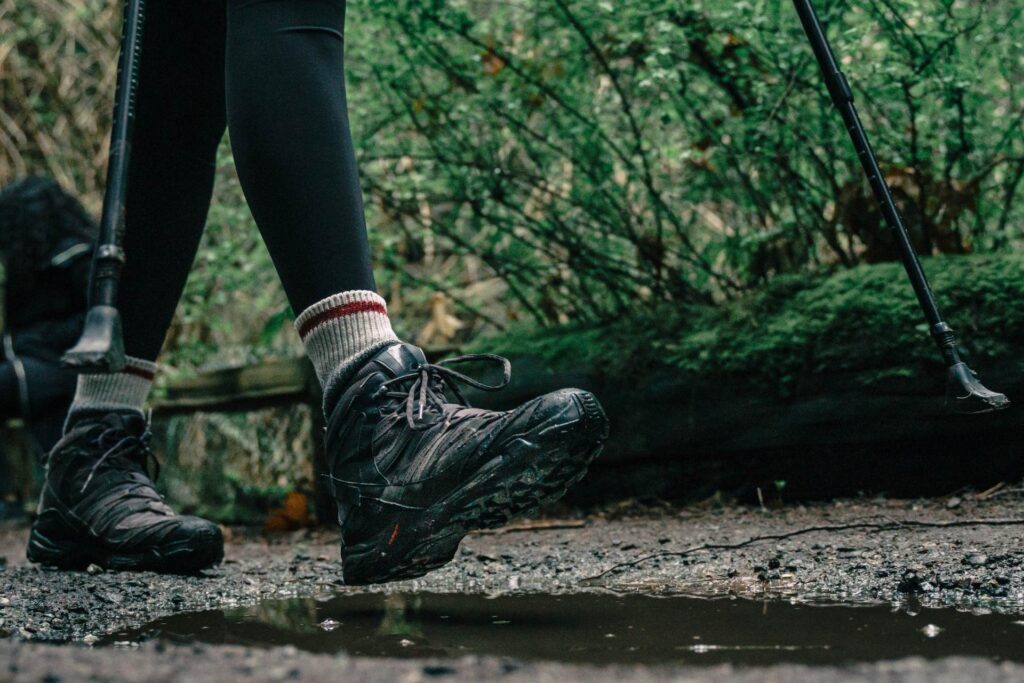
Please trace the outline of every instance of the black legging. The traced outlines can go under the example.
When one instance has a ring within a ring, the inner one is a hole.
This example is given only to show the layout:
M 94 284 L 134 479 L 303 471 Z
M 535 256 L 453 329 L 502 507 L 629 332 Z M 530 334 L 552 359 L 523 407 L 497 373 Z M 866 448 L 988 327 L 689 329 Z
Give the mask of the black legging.
M 43 416 L 54 412 L 63 414 L 70 403 L 76 387 L 76 376 L 73 371 L 63 368 L 59 364 L 38 360 L 32 357 L 22 356 L 20 360 L 25 375 L 28 406 L 24 405 L 17 371 L 12 361 L 0 361 L 0 421 L 20 417 L 31 419 Z
M 55 363 L 28 356 L 20 356 L 21 366 L 24 372 L 28 405 L 24 404 L 22 390 L 15 365 L 10 361 L 0 361 L 0 422 L 19 417 L 26 419 L 29 430 L 42 453 L 47 453 L 61 435 L 63 420 L 74 395 L 77 379 L 75 373 Z
M 344 0 L 148 0 L 137 96 L 137 115 L 127 197 L 125 246 L 127 257 L 119 303 L 123 318 L 127 354 L 153 361 L 159 352 L 196 253 L 212 195 L 216 150 L 227 125 L 243 190 L 296 314 L 321 299 L 343 290 L 374 289 L 359 183 L 348 122 L 343 69 Z

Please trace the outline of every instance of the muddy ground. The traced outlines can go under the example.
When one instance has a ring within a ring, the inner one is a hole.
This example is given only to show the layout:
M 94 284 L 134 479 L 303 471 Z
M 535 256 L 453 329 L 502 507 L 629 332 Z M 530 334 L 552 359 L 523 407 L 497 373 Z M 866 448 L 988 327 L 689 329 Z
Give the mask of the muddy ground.
M 856 603 L 889 603 L 902 610 L 941 607 L 1024 615 L 1024 488 L 1004 487 L 997 491 L 918 501 L 858 500 L 769 510 L 713 503 L 683 508 L 624 505 L 586 516 L 563 516 L 522 524 L 503 532 L 469 536 L 452 565 L 422 579 L 372 590 L 491 593 L 516 591 L 567 592 L 602 590 L 737 596 L 744 599 Z M 891 680 L 1021 680 L 1024 666 L 965 659 L 905 660 L 812 670 L 790 665 L 754 668 L 614 667 L 593 670 L 564 664 L 522 663 L 487 657 L 452 661 L 380 660 L 305 654 L 288 647 L 270 651 L 222 646 L 176 646 L 148 643 L 130 650 L 93 649 L 88 643 L 108 633 L 177 612 L 247 604 L 274 597 L 319 596 L 354 590 L 343 586 L 334 533 L 311 529 L 271 538 L 232 529 L 224 565 L 199 577 L 48 571 L 27 564 L 24 559 L 25 527 L 13 524 L 0 531 L 0 554 L 6 562 L 0 581 L 0 680 L 213 680 L 250 678 L 254 680 L 596 680 L 740 679 Z

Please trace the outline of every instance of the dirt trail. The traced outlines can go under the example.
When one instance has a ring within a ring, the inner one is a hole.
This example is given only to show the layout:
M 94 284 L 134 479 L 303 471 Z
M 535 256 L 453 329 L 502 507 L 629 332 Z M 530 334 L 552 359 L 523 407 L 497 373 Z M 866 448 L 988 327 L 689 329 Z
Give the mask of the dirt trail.
M 732 594 L 745 598 L 858 603 L 885 602 L 911 609 L 942 606 L 1024 615 L 1024 497 L 1014 490 L 982 501 L 971 495 L 928 501 L 850 501 L 769 511 L 744 507 L 628 509 L 542 528 L 468 537 L 454 563 L 426 578 L 371 590 L 490 593 L 515 591 L 574 592 L 595 588 L 650 593 Z M 229 543 L 225 565 L 200 577 L 177 577 L 152 574 L 66 573 L 38 569 L 24 562 L 25 528 L 7 526 L 0 534 L 0 553 L 8 564 L 0 576 L 0 658 L 16 668 L 0 675 L 34 681 L 48 674 L 73 681 L 92 669 L 102 673 L 98 679 L 167 680 L 183 675 L 177 649 L 150 644 L 112 658 L 109 650 L 29 644 L 25 641 L 87 642 L 106 633 L 177 612 L 248 604 L 272 597 L 319 596 L 354 590 L 342 587 L 335 534 L 325 531 L 301 532 L 269 540 L 237 531 Z M 284 652 L 290 667 L 262 668 L 268 651 L 205 647 L 189 655 L 193 673 L 207 671 L 211 679 L 237 675 L 238 667 L 247 667 L 270 680 L 294 676 L 310 681 L 330 670 L 334 679 L 363 680 L 449 676 L 454 680 L 509 675 L 508 679 L 581 678 L 598 680 L 627 672 L 607 670 L 602 674 L 560 665 L 515 665 L 506 673 L 497 659 L 450 663 L 376 663 Z M 889 676 L 931 678 L 955 673 L 981 680 L 1024 677 L 1024 667 L 958 660 L 931 662 L 909 660 L 894 664 L 866 664 L 846 669 L 815 670 L 817 679 Z M 661 668 L 628 673 L 633 680 L 658 680 L 694 670 Z M 701 678 L 732 679 L 737 672 L 721 668 L 700 670 Z M 757 670 L 786 680 L 795 673 L 794 667 L 773 667 Z M 646 557 L 646 561 L 593 578 L 617 565 Z M 706 545 L 739 547 L 704 549 Z

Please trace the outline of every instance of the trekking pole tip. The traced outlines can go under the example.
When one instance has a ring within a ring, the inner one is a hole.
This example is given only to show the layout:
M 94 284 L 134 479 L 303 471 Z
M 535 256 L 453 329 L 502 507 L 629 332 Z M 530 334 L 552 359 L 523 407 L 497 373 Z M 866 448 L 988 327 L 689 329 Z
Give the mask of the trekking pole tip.
M 96 305 L 87 311 L 83 332 L 78 342 L 64 354 L 61 360 L 63 366 L 83 374 L 97 374 L 118 372 L 124 368 L 126 363 L 120 315 L 117 309 L 111 306 Z
M 991 412 L 1009 407 L 1010 400 L 1003 394 L 989 390 L 978 380 L 976 375 L 963 361 L 953 365 L 948 369 L 947 378 L 946 406 L 949 411 L 960 414 L 975 414 Z

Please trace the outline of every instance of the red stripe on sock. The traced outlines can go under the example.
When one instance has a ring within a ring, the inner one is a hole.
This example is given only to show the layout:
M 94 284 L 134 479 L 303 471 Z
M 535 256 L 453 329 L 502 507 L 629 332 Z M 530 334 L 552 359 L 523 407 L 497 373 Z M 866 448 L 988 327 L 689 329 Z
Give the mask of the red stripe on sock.
M 126 365 L 122 371 L 126 374 L 134 375 L 142 378 L 148 381 L 153 381 L 155 378 L 155 373 L 147 370 L 130 365 Z
M 313 329 L 326 322 L 359 313 L 370 312 L 387 315 L 387 308 L 381 303 L 369 301 L 356 301 L 332 308 L 315 315 L 301 325 L 299 331 L 300 337 L 304 339 Z

